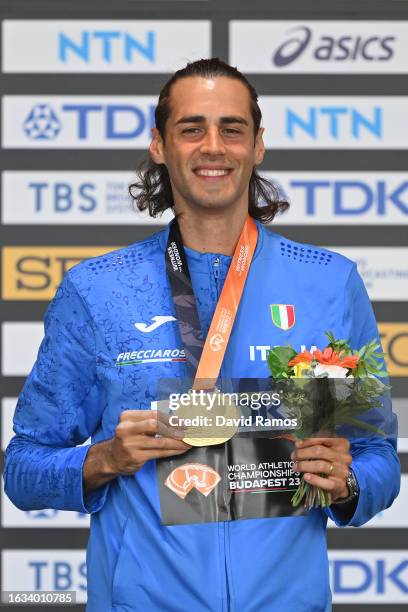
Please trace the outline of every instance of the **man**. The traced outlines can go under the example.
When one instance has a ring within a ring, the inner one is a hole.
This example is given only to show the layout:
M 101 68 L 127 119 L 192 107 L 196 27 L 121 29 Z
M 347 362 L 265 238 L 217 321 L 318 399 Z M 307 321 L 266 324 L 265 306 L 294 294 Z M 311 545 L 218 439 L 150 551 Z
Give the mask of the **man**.
M 88 554 L 88 611 L 183 611 L 296 612 L 325 611 L 331 608 L 325 529 L 327 513 L 338 525 L 360 525 L 391 504 L 399 489 L 399 465 L 394 442 L 377 440 L 356 442 L 351 448 L 345 438 L 310 439 L 294 451 L 298 469 L 311 482 L 330 492 L 333 503 L 327 511 L 313 510 L 303 516 L 170 526 L 162 526 L 155 460 L 188 453 L 191 447 L 182 441 L 183 432 L 171 429 L 149 409 L 156 399 L 158 379 L 186 376 L 185 349 L 165 259 L 170 227 L 146 240 L 79 265 L 67 273 L 48 311 L 45 337 L 36 363 L 20 397 L 14 420 L 15 435 L 6 452 L 5 490 L 14 503 L 22 509 L 55 508 L 92 513 Z M 265 155 L 256 92 L 237 70 L 214 59 L 195 62 L 175 74 L 161 92 L 150 150 L 151 163 L 136 186 L 143 191 L 135 195 L 138 206 L 154 215 L 171 206 L 177 215 L 202 331 L 205 339 L 235 250 L 248 216 L 256 219 L 257 243 L 221 369 L 221 377 L 267 377 L 266 347 L 291 342 L 296 348 L 326 345 L 324 331 L 331 328 L 336 337 L 349 338 L 356 348 L 378 335 L 370 303 L 354 263 L 337 254 L 289 241 L 262 226 L 286 205 L 275 200 L 269 186 L 255 172 Z M 272 323 L 270 304 L 294 304 L 296 320 L 290 327 Z M 92 446 L 78 446 L 92 434 Z M 267 205 L 258 207 L 261 195 Z

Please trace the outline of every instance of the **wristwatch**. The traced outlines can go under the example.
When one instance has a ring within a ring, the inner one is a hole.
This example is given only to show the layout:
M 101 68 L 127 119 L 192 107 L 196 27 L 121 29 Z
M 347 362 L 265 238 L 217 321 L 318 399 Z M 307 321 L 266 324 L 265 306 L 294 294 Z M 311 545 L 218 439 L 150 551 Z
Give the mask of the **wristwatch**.
M 339 499 L 331 503 L 335 504 L 339 504 L 346 503 L 359 496 L 360 489 L 357 480 L 353 471 L 350 467 L 349 469 L 348 476 L 347 475 L 346 483 L 348 487 L 349 491 L 349 495 L 345 498 Z

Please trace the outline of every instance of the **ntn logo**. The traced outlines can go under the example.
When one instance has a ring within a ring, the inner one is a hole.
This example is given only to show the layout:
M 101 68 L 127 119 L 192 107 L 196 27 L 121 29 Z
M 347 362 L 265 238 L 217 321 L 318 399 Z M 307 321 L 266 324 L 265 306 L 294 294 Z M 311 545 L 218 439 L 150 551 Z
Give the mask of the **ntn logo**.
M 363 130 L 369 132 L 378 139 L 382 139 L 382 118 L 383 116 L 381 107 L 373 107 L 371 115 L 364 114 L 356 108 L 344 106 L 324 106 L 320 107 L 314 106 L 308 109 L 305 115 L 301 115 L 296 111 L 290 108 L 286 108 L 286 133 L 289 138 L 296 138 L 295 130 L 300 131 L 305 134 L 314 139 L 318 138 L 323 133 L 335 139 L 337 139 L 343 135 L 345 131 L 356 139 L 360 138 Z
M 392 44 L 395 40 L 395 36 L 388 36 L 380 37 L 376 35 L 364 37 L 360 35 L 347 34 L 339 36 L 322 35 L 315 43 L 312 29 L 306 26 L 297 26 L 286 33 L 290 35 L 279 47 L 272 56 L 272 63 L 278 67 L 283 67 L 297 60 L 307 48 L 312 46 L 311 55 L 318 61 L 344 61 L 348 60 L 353 61 L 360 59 L 367 61 L 385 61 L 392 58 L 394 51 Z
M 138 39 L 126 32 L 111 29 L 109 30 L 102 30 L 82 31 L 78 37 L 74 39 L 64 32 L 58 32 L 58 56 L 61 62 L 67 62 L 72 58 L 79 59 L 87 63 L 91 62 L 96 54 L 105 63 L 109 63 L 113 61 L 115 52 L 120 54 L 121 58 L 130 63 L 133 61 L 135 56 L 141 56 L 153 64 L 156 58 L 156 36 L 155 32 L 150 30 L 146 31 L 144 41 Z

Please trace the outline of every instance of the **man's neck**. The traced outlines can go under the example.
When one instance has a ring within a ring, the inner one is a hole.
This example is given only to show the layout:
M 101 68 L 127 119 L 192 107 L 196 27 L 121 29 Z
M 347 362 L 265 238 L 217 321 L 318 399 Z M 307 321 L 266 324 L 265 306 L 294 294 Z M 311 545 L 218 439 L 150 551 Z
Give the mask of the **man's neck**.
M 190 248 L 203 253 L 218 253 L 231 256 L 233 254 L 247 216 L 247 211 L 237 211 L 232 215 L 230 210 L 219 214 L 193 213 L 191 211 L 185 212 L 178 217 L 178 221 L 184 245 Z

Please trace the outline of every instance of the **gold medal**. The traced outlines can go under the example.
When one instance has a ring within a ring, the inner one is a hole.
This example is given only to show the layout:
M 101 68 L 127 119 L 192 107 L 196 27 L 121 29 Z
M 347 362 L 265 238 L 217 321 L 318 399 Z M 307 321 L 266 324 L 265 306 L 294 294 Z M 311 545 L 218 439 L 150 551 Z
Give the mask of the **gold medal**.
M 187 444 L 198 447 L 222 444 L 232 438 L 239 428 L 240 416 L 240 412 L 237 406 L 228 393 L 225 394 L 216 389 L 209 392 L 199 391 L 190 391 L 190 402 L 184 401 L 173 414 L 178 418 L 180 426 L 185 430 L 185 435 L 182 440 Z

